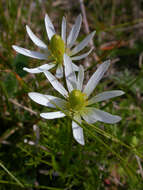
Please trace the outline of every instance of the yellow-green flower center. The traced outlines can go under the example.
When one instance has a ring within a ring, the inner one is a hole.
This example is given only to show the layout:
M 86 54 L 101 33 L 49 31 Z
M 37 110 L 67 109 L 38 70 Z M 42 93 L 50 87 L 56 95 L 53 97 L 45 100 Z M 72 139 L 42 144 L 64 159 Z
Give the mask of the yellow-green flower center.
M 70 92 L 69 97 L 69 105 L 72 110 L 80 110 L 86 105 L 86 101 L 87 97 L 86 94 L 83 93 L 79 90 L 74 90 Z
M 65 50 L 65 46 L 64 42 L 60 36 L 56 34 L 54 35 L 53 36 L 50 41 L 50 48 L 52 55 L 56 61 L 56 63 L 60 64 L 61 63 L 63 62 L 63 57 Z

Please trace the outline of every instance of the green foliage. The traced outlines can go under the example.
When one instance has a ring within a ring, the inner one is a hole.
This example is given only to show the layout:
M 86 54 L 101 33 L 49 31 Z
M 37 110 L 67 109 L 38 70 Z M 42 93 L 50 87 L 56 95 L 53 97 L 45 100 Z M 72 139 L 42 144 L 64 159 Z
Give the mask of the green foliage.
M 7 92 L 9 97 L 15 96 L 13 95 L 17 92 L 18 88 L 18 82 L 16 78 L 13 73 L 8 73 L 4 75 L 4 77 L 3 82 L 5 91 Z
M 71 118 L 66 117 L 61 119 L 51 120 L 45 120 L 40 118 L 39 113 L 51 110 L 33 102 L 28 98 L 27 93 L 34 91 L 46 94 L 57 95 L 45 78 L 43 74 L 31 75 L 24 71 L 22 67 L 34 67 L 43 63 L 34 59 L 30 59 L 20 54 L 16 55 L 11 46 L 15 44 L 30 49 L 36 50 L 26 33 L 25 26 L 27 23 L 36 34 L 46 43 L 47 41 L 47 36 L 43 20 L 46 10 L 56 25 L 57 30 L 60 34 L 59 22 L 63 15 L 67 16 L 70 23 L 73 23 L 75 16 L 81 12 L 80 7 L 73 1 L 35 1 L 1 0 L 0 5 L 0 110 L 0 190 L 38 189 L 61 190 L 93 190 L 118 189 L 139 190 L 143 189 L 142 175 L 143 157 L 143 114 L 143 70 L 141 58 L 143 49 L 142 34 L 142 29 L 136 25 L 143 21 L 135 11 L 135 6 L 139 9 L 138 13 L 142 11 L 139 5 L 130 0 L 122 1 L 102 1 L 98 0 L 94 1 L 84 0 L 89 25 L 91 30 L 96 29 L 98 33 L 94 39 L 94 43 L 96 47 L 96 52 L 102 60 L 119 58 L 120 60 L 112 65 L 102 81 L 96 89 L 95 94 L 108 90 L 120 89 L 126 92 L 125 95 L 114 100 L 95 104 L 96 107 L 117 115 L 121 115 L 122 119 L 119 124 L 112 125 L 96 122 L 93 126 L 83 122 L 86 144 L 82 146 L 76 143 L 71 135 Z M 91 55 L 89 70 L 85 73 L 90 76 L 95 70 L 97 64 Z M 79 41 L 85 36 L 84 30 L 81 30 Z

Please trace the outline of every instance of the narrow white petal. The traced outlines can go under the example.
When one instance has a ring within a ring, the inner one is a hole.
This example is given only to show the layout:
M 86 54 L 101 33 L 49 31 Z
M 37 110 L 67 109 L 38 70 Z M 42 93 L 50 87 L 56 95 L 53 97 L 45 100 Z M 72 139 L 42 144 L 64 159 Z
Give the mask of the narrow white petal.
M 124 92 L 120 90 L 111 90 L 113 91 L 109 91 L 101 93 L 95 96 L 88 101 L 88 105 L 93 104 L 97 102 L 98 102 L 110 99 L 115 97 L 120 96 L 124 94 Z
M 77 83 L 77 88 L 78 90 L 82 90 L 83 83 L 84 77 L 84 70 L 82 66 L 80 64 L 79 69 Z
M 61 36 L 65 44 L 66 44 L 66 21 L 65 17 L 63 17 L 62 22 L 62 27 Z
M 84 136 L 83 132 L 83 128 L 80 127 L 76 122 L 72 121 L 72 125 L 73 135 L 74 139 L 80 144 L 83 145 L 85 145 Z M 80 123 L 81 123 L 81 118 L 79 117 L 74 117 L 74 119 Z
M 56 64 L 45 64 L 36 68 L 32 68 L 32 69 L 24 67 L 23 70 L 27 71 L 27 72 L 35 74 L 38 73 L 45 72 L 43 71 L 48 70 L 56 66 L 54 65 Z
M 45 113 L 41 113 L 40 116 L 46 119 L 52 119 L 61 118 L 65 117 L 65 114 L 59 111 L 57 112 L 53 112 Z
M 91 109 L 87 107 L 86 109 L 85 107 L 84 113 L 83 111 L 81 115 L 82 117 L 86 122 L 91 124 L 96 122 L 98 120 L 96 118 L 92 116 L 92 107 Z
M 65 109 L 65 108 L 67 104 L 66 100 L 64 100 L 64 99 L 49 95 L 45 95 L 45 96 L 49 101 L 48 105 L 46 106 L 50 107 L 55 108 L 61 107 L 59 108 Z
M 90 41 L 91 41 L 95 34 L 95 31 L 90 34 L 82 41 L 71 51 L 72 55 L 75 55 L 76 54 L 86 47 Z
M 78 36 L 80 29 L 82 21 L 82 17 L 83 16 L 79 15 L 76 20 L 75 23 L 72 28 L 68 37 L 67 42 L 67 46 L 70 48 L 73 46 Z
M 50 107 L 57 108 L 59 107 L 63 109 L 66 107 L 67 103 L 64 99 L 49 95 L 45 95 L 45 96 L 49 101 L 48 105 L 46 106 Z
M 93 91 L 103 76 L 104 74 L 107 70 L 110 64 L 110 60 L 109 60 L 107 61 L 106 61 L 99 66 L 97 70 L 92 76 L 85 87 L 83 91 L 88 97 Z
M 65 97 L 69 96 L 68 95 L 68 92 L 67 91 L 59 81 L 48 71 L 46 71 L 44 72 L 47 78 L 55 90 L 56 90 Z
M 76 89 L 76 77 L 74 69 L 73 71 L 72 63 L 71 59 L 65 54 L 64 55 L 64 59 L 65 73 L 66 81 L 69 92 L 70 92 L 74 89 Z
M 56 77 L 58 78 L 62 78 L 63 76 L 63 68 L 62 64 L 59 64 L 56 71 Z
M 116 115 L 113 115 L 111 114 L 100 110 L 92 107 L 89 108 L 86 108 L 86 112 L 83 114 L 82 115 L 83 119 L 89 123 L 93 123 L 97 121 L 100 121 L 105 123 L 112 124 L 119 122 L 121 119 L 122 118 Z
M 32 92 L 28 93 L 28 95 L 32 100 L 41 105 L 46 106 L 48 105 L 49 101 L 45 96 L 46 95 L 35 92 Z
M 71 57 L 72 60 L 80 60 L 86 57 L 91 53 L 94 48 L 91 48 L 89 51 L 81 55 L 77 56 Z
M 18 46 L 13 45 L 13 47 L 12 45 L 13 49 L 19 53 L 24 55 L 30 57 L 42 60 L 46 60 L 47 58 L 48 57 L 44 54 L 34 51 L 29 50 Z
M 73 70 L 75 71 L 79 71 L 79 67 L 73 63 L 72 64 Z
M 45 23 L 47 34 L 50 41 L 52 37 L 55 33 L 56 33 L 53 25 L 48 15 L 46 13 L 45 18 Z
M 54 96 L 41 94 L 36 92 L 30 92 L 32 93 L 28 93 L 29 97 L 34 101 L 39 104 L 47 107 L 55 108 L 59 107 L 61 108 L 65 108 L 66 104 L 67 104 L 66 101 L 60 98 Z
M 29 27 L 29 26 L 26 25 L 26 29 L 28 34 L 30 38 L 37 46 L 41 48 L 46 49 L 48 48 L 46 44 L 39 39 L 31 30 Z

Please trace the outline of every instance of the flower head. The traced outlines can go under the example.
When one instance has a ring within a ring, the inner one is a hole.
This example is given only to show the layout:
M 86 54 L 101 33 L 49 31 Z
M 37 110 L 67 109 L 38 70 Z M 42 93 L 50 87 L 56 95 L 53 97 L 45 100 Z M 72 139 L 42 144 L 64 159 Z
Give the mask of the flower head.
M 90 98 L 90 96 L 108 68 L 110 64 L 110 61 L 106 61 L 100 65 L 95 73 L 91 77 L 85 87 L 83 89 L 84 71 L 82 66 L 79 67 L 78 75 L 76 76 L 71 63 L 71 59 L 66 55 L 64 55 L 65 74 L 68 91 L 64 88 L 62 84 L 58 82 L 58 80 L 48 71 L 44 72 L 47 78 L 52 85 L 64 98 L 60 98 L 48 95 L 44 95 L 39 93 L 34 93 L 36 92 L 29 93 L 29 97 L 36 102 L 42 105 L 54 108 L 58 108 L 54 105 L 56 105 L 65 111 L 74 118 L 77 122 L 81 123 L 82 119 L 89 123 L 94 123 L 97 121 L 112 124 L 119 122 L 121 119 L 121 117 L 111 114 L 93 107 L 93 104 L 115 97 L 122 95 L 124 92 L 119 90 L 107 91 L 99 94 Z M 83 129 L 74 121 L 72 121 L 72 125 L 73 135 L 76 141 L 82 145 L 85 144 L 84 140 Z M 58 112 L 40 113 L 41 117 L 48 119 L 52 119 L 64 117 L 66 115 L 61 111 L 56 111 Z
M 77 45 L 75 45 L 75 43 L 79 33 L 82 21 L 82 17 L 80 14 L 77 18 L 74 25 L 73 26 L 67 38 L 66 35 L 66 20 L 64 16 L 62 20 L 61 31 L 61 36 L 57 34 L 56 35 L 55 29 L 48 15 L 46 13 L 45 20 L 45 25 L 49 41 L 48 45 L 46 44 L 42 41 L 33 33 L 29 27 L 30 26 L 26 26 L 26 29 L 28 34 L 31 39 L 41 50 L 41 52 L 32 51 L 15 45 L 12 46 L 14 50 L 23 55 L 42 60 L 47 60 L 50 62 L 47 64 L 45 64 L 39 67 L 34 68 L 30 69 L 28 68 L 24 68 L 25 71 L 32 73 L 39 73 L 44 71 L 42 70 L 48 70 L 54 67 L 56 67 L 56 76 L 60 79 L 63 75 L 63 57 L 64 53 L 65 53 L 70 56 L 72 60 L 79 60 L 84 58 L 89 55 L 93 48 L 92 48 L 87 52 L 81 55 L 77 55 L 78 53 L 86 47 L 93 37 L 95 33 L 95 31 L 90 34 L 83 40 Z M 74 64 L 72 63 L 74 70 L 78 70 L 78 67 Z

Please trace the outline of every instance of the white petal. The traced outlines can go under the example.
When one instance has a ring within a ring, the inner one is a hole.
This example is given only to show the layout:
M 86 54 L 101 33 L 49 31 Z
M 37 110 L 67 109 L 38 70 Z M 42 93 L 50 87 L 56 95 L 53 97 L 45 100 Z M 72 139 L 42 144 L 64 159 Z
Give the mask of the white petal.
M 66 107 L 67 103 L 64 99 L 49 95 L 45 95 L 45 96 L 49 101 L 48 105 L 46 106 L 50 107 L 57 108 L 59 107 L 62 108 L 62 109 Z
M 48 15 L 46 13 L 45 18 L 45 23 L 47 34 L 50 41 L 52 37 L 55 33 L 56 33 L 53 25 Z
M 30 69 L 25 67 L 22 69 L 30 73 L 34 73 L 33 74 L 44 72 L 46 70 L 48 70 L 54 67 L 56 65 L 54 64 L 45 64 L 41 66 L 38 66 L 40 67 Z
M 67 91 L 59 81 L 48 71 L 46 71 L 44 72 L 47 78 L 55 90 L 56 90 L 65 97 L 69 96 L 68 95 L 68 92 Z
M 64 55 L 64 59 L 65 73 L 66 81 L 69 92 L 70 92 L 74 89 L 76 89 L 76 76 L 72 66 L 72 62 L 70 58 L 65 53 Z
M 49 102 L 47 106 L 49 107 L 56 108 L 61 107 L 59 108 L 65 109 L 65 108 L 67 104 L 66 100 L 64 100 L 64 99 L 49 95 L 44 95 L 49 101 Z
M 41 48 L 46 49 L 48 48 L 46 44 L 39 39 L 31 30 L 29 27 L 29 26 L 26 25 L 26 29 L 28 34 L 31 39 L 37 46 Z
M 76 122 L 72 121 L 72 125 L 73 135 L 74 138 L 79 144 L 84 145 L 85 145 L 84 136 L 83 132 L 83 128 L 80 127 Z M 81 121 L 80 117 L 74 117 L 74 119 L 80 123 L 81 123 Z
M 82 16 L 80 15 L 79 15 L 76 20 L 75 23 L 72 28 L 67 40 L 67 45 L 70 49 L 74 44 L 74 43 L 76 40 L 78 36 L 80 29 L 82 20 Z
M 110 60 L 109 60 L 107 61 L 106 61 L 99 66 L 97 70 L 92 76 L 85 87 L 83 91 L 88 97 L 93 91 L 103 76 L 104 74 L 107 70 L 110 64 Z
M 62 22 L 62 27 L 61 36 L 65 44 L 66 44 L 66 21 L 65 17 L 63 17 Z
M 91 53 L 94 48 L 91 48 L 89 51 L 81 55 L 77 56 L 71 57 L 72 60 L 80 60 L 86 57 Z
M 100 121 L 106 123 L 113 124 L 119 122 L 121 119 L 122 118 L 116 115 L 113 115 L 111 114 L 100 110 L 92 107 L 89 107 L 88 109 L 87 107 L 85 113 L 82 113 L 82 115 L 83 119 L 89 123 L 95 123 L 96 121 Z
M 29 50 L 24 48 L 22 48 L 18 46 L 13 45 L 13 47 L 12 45 L 13 49 L 19 53 L 24 55 L 30 57 L 42 60 L 46 60 L 47 58 L 48 57 L 44 54 L 34 51 Z
M 49 101 L 45 96 L 45 95 L 35 92 L 32 92 L 28 93 L 28 95 L 32 100 L 41 105 L 48 106 Z
M 92 116 L 92 107 L 91 109 L 87 107 L 85 108 L 84 109 L 84 113 L 83 111 L 81 115 L 82 117 L 86 122 L 91 124 L 96 122 L 98 120 Z
M 95 31 L 90 34 L 82 41 L 71 51 L 72 55 L 75 55 L 76 54 L 86 47 L 90 41 L 91 41 L 95 34 Z
M 62 78 L 63 76 L 63 68 L 62 64 L 59 64 L 56 71 L 56 77 L 58 78 Z
M 120 96 L 124 94 L 124 92 L 120 90 L 111 90 L 113 91 L 109 91 L 101 93 L 95 96 L 88 101 L 88 105 L 93 104 L 97 102 L 98 102 L 110 99 L 115 97 Z
M 73 70 L 75 71 L 79 71 L 79 67 L 73 63 L 72 64 Z
M 77 84 L 77 88 L 78 90 L 82 90 L 83 83 L 84 77 L 84 70 L 82 66 L 80 64 L 79 68 L 78 77 Z
M 59 107 L 61 108 L 65 108 L 66 104 L 67 104 L 66 101 L 60 98 L 54 96 L 41 94 L 36 92 L 30 92 L 32 93 L 28 93 L 29 97 L 34 101 L 39 104 L 47 107 L 55 108 Z
M 57 112 L 53 112 L 45 113 L 41 113 L 40 116 L 46 119 L 53 119 L 65 117 L 65 114 L 59 111 Z

